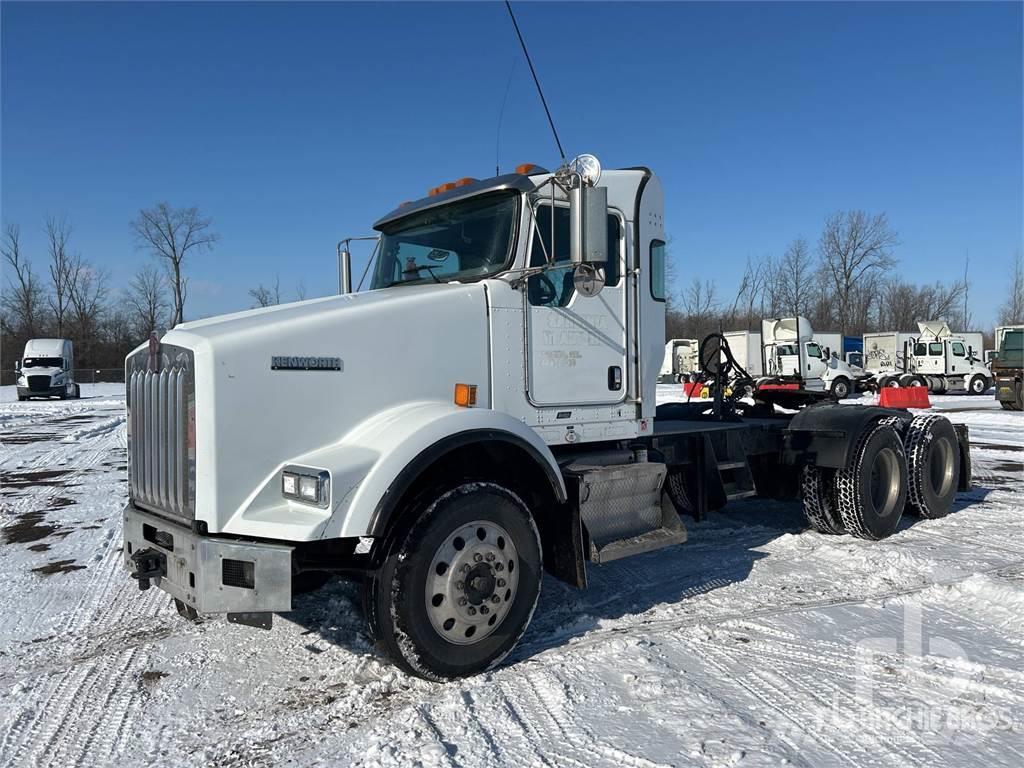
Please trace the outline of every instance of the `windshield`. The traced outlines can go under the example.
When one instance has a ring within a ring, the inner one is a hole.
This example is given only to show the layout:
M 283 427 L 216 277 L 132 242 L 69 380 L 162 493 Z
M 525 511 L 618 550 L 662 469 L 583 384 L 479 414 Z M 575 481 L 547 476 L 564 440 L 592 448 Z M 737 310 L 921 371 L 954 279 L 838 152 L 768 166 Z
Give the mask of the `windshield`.
M 471 281 L 495 274 L 504 269 L 511 256 L 511 247 L 518 209 L 517 193 L 502 192 L 457 202 L 409 216 L 386 226 L 381 237 L 380 252 L 370 289 L 378 289 L 405 283 Z
M 1000 347 L 998 355 L 998 364 L 1005 367 L 1019 368 L 1024 367 L 1024 331 L 1020 330 L 1014 330 L 1005 332 Z
M 30 358 L 32 357 L 23 359 L 22 366 L 24 368 L 41 367 L 54 367 L 61 368 L 63 365 L 63 360 L 59 357 L 40 357 Z

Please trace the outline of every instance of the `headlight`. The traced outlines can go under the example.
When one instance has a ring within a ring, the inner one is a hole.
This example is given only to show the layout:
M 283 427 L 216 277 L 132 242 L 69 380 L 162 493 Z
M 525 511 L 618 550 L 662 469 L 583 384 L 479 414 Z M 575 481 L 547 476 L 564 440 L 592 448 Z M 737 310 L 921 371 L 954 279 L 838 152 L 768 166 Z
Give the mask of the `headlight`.
M 290 499 L 324 508 L 328 507 L 330 494 L 330 486 L 329 473 L 326 471 L 300 467 L 288 466 L 281 474 L 281 485 L 282 495 Z

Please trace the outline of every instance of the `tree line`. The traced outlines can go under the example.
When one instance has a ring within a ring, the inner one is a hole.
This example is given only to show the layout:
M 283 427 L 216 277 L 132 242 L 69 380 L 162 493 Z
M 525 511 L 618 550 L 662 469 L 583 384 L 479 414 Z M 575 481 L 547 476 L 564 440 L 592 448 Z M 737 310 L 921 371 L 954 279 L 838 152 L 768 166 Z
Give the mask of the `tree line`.
M 0 305 L 0 365 L 5 374 L 12 371 L 27 339 L 43 337 L 71 338 L 75 344 L 75 365 L 80 368 L 121 368 L 125 354 L 156 332 L 160 334 L 184 320 L 188 286 L 185 264 L 193 255 L 211 250 L 219 239 L 210 218 L 204 217 L 196 207 L 175 208 L 164 202 L 140 211 L 128 225 L 139 250 L 150 255 L 153 260 L 140 266 L 124 289 L 115 290 L 110 287 L 110 272 L 87 259 L 73 247 L 73 226 L 67 217 L 47 216 L 42 224 L 46 252 L 32 256 L 24 251 L 21 227 L 16 222 L 4 225 L 0 246 L 6 278 Z
M 885 213 L 871 214 L 861 210 L 840 211 L 826 218 L 816 244 L 797 236 L 780 255 L 747 260 L 738 288 L 732 296 L 720 294 L 714 281 L 695 277 L 668 297 L 667 338 L 701 338 L 714 331 L 759 330 L 761 319 L 800 315 L 807 318 L 814 329 L 857 336 L 876 331 L 915 331 L 919 320 L 946 320 L 954 331 L 975 331 L 969 305 L 969 275 L 953 281 L 913 282 L 898 275 L 896 251 L 901 242 Z M 1016 252 L 1008 282 L 1008 294 L 997 314 L 997 325 L 1024 323 L 1024 268 L 1020 251 Z M 676 285 L 676 268 L 670 258 L 669 285 Z M 992 329 L 984 329 L 987 345 L 992 343 Z

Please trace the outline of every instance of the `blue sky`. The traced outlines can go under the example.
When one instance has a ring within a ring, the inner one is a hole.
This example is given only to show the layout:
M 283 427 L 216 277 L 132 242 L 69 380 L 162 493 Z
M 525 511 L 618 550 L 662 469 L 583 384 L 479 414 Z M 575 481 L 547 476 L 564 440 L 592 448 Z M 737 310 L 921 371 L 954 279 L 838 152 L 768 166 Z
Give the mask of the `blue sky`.
M 302 282 L 311 297 L 336 290 L 335 242 L 344 235 L 364 234 L 378 215 L 444 181 L 494 172 L 498 112 L 512 71 L 498 158 L 504 170 L 522 162 L 557 165 L 555 147 L 502 3 L 426 4 L 17 4 L 2 5 L 2 218 L 20 223 L 26 249 L 40 270 L 44 265 L 43 216 L 66 213 L 74 225 L 73 246 L 123 285 L 146 257 L 136 250 L 127 225 L 139 208 L 161 201 L 198 206 L 214 220 L 222 242 L 192 263 L 188 317 L 248 307 L 248 289 L 279 274 L 286 297 Z M 975 326 L 991 327 L 1014 254 L 1023 240 L 1022 3 L 764 3 L 746 4 L 519 3 L 515 6 L 567 153 L 592 152 L 608 167 L 650 165 L 666 188 L 666 216 L 681 284 L 700 276 L 731 297 L 746 258 L 779 253 L 798 235 L 815 241 L 826 214 L 848 207 L 887 212 L 900 237 L 901 271 L 921 281 L 957 278 L 970 250 Z

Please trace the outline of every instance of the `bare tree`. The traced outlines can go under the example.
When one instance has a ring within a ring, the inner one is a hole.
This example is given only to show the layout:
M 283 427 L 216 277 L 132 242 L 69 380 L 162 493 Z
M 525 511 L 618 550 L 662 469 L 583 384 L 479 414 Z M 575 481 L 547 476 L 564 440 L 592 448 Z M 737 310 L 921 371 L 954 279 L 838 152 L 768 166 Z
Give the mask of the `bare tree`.
M 71 301 L 73 286 L 78 279 L 81 268 L 81 260 L 79 256 L 70 253 L 69 246 L 71 227 L 65 217 L 58 218 L 50 216 L 45 220 L 45 228 L 48 244 L 49 268 L 51 280 L 51 292 L 47 300 L 53 314 L 58 336 L 63 336 Z
M 274 284 L 270 287 L 264 287 L 261 282 L 256 288 L 249 289 L 248 294 L 252 296 L 256 303 L 254 306 L 261 307 L 275 306 L 281 303 L 280 282 L 280 277 L 276 275 Z
M 837 307 L 837 315 L 841 332 L 845 333 L 852 320 L 852 301 L 857 286 L 872 276 L 881 276 L 896 263 L 891 251 L 898 243 L 897 233 L 890 227 L 886 214 L 870 215 L 860 210 L 835 213 L 826 220 L 819 242 L 819 252 L 824 270 L 830 281 Z
M 131 325 L 136 338 L 147 338 L 154 331 L 161 332 L 165 327 L 170 307 L 166 294 L 167 282 L 164 276 L 151 265 L 146 265 L 138 270 L 132 279 L 126 292 L 126 299 L 131 311 Z
M 814 267 L 809 244 L 804 238 L 800 237 L 790 243 L 782 257 L 775 273 L 777 283 L 776 294 L 780 309 L 784 314 L 801 315 L 811 314 L 812 307 L 810 286 L 814 272 Z
M 303 281 L 299 281 L 297 285 L 295 290 L 297 301 L 305 301 L 307 294 L 307 290 L 305 285 Z
M 43 289 L 28 260 L 21 254 L 20 241 L 20 228 L 15 224 L 11 223 L 5 226 L 0 250 L 8 267 L 7 288 L 2 297 L 2 308 L 9 318 L 11 327 L 28 336 L 34 336 L 41 327 L 44 297 Z
M 220 236 L 211 229 L 212 219 L 202 217 L 197 207 L 173 208 L 165 201 L 150 209 L 141 209 L 138 216 L 130 225 L 140 248 L 147 250 L 156 258 L 164 260 L 173 293 L 173 315 L 171 321 L 172 326 L 184 321 L 184 306 L 187 295 L 187 279 L 184 274 L 184 263 L 189 254 L 211 250 Z
M 998 319 L 999 325 L 1012 325 L 1024 323 L 1024 259 L 1020 250 L 1015 254 L 1013 274 L 1009 284 L 1009 292 L 1006 300 L 999 310 Z

